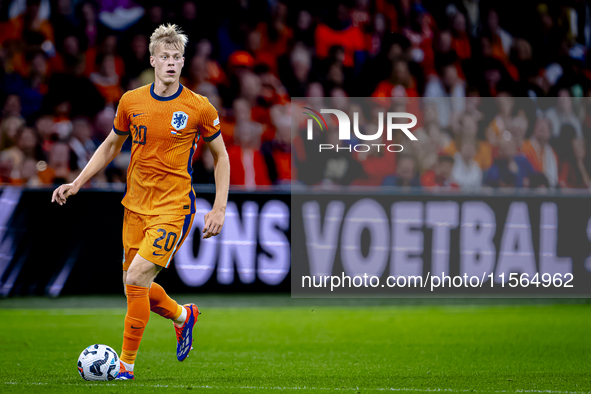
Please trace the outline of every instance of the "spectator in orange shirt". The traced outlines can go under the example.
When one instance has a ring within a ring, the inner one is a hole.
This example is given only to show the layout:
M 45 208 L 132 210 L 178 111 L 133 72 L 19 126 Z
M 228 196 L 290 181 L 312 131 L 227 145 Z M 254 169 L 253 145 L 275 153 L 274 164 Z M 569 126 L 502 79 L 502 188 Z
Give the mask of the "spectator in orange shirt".
M 397 153 L 386 150 L 385 146 L 390 142 L 386 140 L 386 134 L 384 131 L 379 138 L 371 142 L 374 144 L 384 144 L 379 151 L 375 146 L 367 152 L 354 153 L 353 155 L 358 162 L 360 162 L 366 177 L 352 183 L 358 185 L 377 186 L 381 185 L 385 178 L 396 173 L 396 163 Z M 372 132 L 378 129 L 378 122 L 377 107 L 372 113 L 372 118 L 366 119 L 363 110 L 356 104 L 350 106 L 350 112 L 357 112 L 359 115 L 359 126 L 360 130 L 367 130 Z
M 209 82 L 215 85 L 227 84 L 227 78 L 225 72 L 217 62 L 210 58 L 212 49 L 211 42 L 205 39 L 198 41 L 196 53 L 192 58 L 189 69 L 189 75 L 184 84 L 192 90 L 196 91 L 201 83 Z
M 224 70 L 218 62 L 218 61 L 212 58 L 212 52 L 213 50 L 211 41 L 205 39 L 201 39 L 197 44 L 196 56 L 204 57 L 207 61 L 207 80 L 213 84 L 217 86 L 221 84 L 227 84 L 228 82 L 226 74 Z
M 52 24 L 47 20 L 40 20 L 39 16 L 40 0 L 27 0 L 27 5 L 24 13 L 12 19 L 5 24 L 0 26 L 0 44 L 4 44 L 5 41 L 11 40 L 15 40 L 19 41 L 24 40 L 24 36 L 25 32 L 29 34 L 28 39 L 23 43 L 26 45 L 31 45 L 31 33 L 41 37 L 40 42 L 36 43 L 40 46 L 44 40 L 54 43 L 54 34 Z
M 538 118 L 534 126 L 534 131 L 532 137 L 524 142 L 522 150 L 535 171 L 543 173 L 547 179 L 550 187 L 553 188 L 557 186 L 558 182 L 559 161 L 555 151 L 548 143 L 551 136 L 551 126 L 549 120 L 544 118 Z
M 561 129 L 560 134 L 554 145 L 558 156 L 560 160 L 559 179 L 559 186 L 562 188 L 591 188 L 591 178 L 585 166 L 585 151 L 586 147 L 584 141 L 580 138 L 578 138 L 575 130 L 570 124 L 564 124 Z
M 246 49 L 253 56 L 257 63 L 261 64 L 265 64 L 275 73 L 277 73 L 277 59 L 288 51 L 288 44 L 293 36 L 293 30 L 286 25 L 287 7 L 284 3 L 279 2 L 273 7 L 271 24 L 263 22 L 259 23 L 256 28 L 248 33 L 246 43 Z
M 447 187 L 455 189 L 459 189 L 459 186 L 451 180 L 451 176 L 454 165 L 454 157 L 447 155 L 438 155 L 437 164 L 434 170 L 427 171 L 421 178 L 421 184 L 425 187 Z
M 264 64 L 257 67 L 258 74 L 247 72 L 240 77 L 240 90 L 239 97 L 243 98 L 247 101 L 251 108 L 251 117 L 253 121 L 261 123 L 265 127 L 263 135 L 263 141 L 273 138 L 274 129 L 272 126 L 270 115 L 270 106 L 277 104 L 283 104 L 287 102 L 288 98 L 284 88 L 279 81 L 269 70 Z
M 512 123 L 515 113 L 515 100 L 511 93 L 507 91 L 499 91 L 497 96 L 494 100 L 498 108 L 498 112 L 485 131 L 487 140 L 494 147 L 498 147 L 500 138 L 504 131 L 508 129 Z
M 205 57 L 199 56 L 194 56 L 190 59 L 190 63 L 188 69 L 188 78 L 180 77 L 185 80 L 183 81 L 183 85 L 187 87 L 192 91 L 196 91 L 201 83 L 207 82 L 208 78 L 207 61 Z
M 456 137 L 444 150 L 444 153 L 453 157 L 457 151 L 458 153 L 458 141 L 465 139 L 475 141 L 476 147 L 476 152 L 474 159 L 483 171 L 487 170 L 493 163 L 493 150 L 491 144 L 487 141 L 478 140 L 477 137 L 478 129 L 478 125 L 473 116 L 465 113 L 460 118 L 454 130 Z
M 513 139 L 515 139 L 517 146 L 517 151 L 522 153 L 522 148 L 529 125 L 529 122 L 525 113 L 520 113 L 516 116 L 515 116 L 510 124 L 508 129 L 511 133 Z
M 252 120 L 252 114 L 249 102 L 245 99 L 241 98 L 237 98 L 233 103 L 232 108 L 232 112 L 233 116 L 225 116 L 221 118 L 222 125 L 221 130 L 226 146 L 230 146 L 234 144 L 234 131 L 237 124 L 242 123 L 253 123 L 256 128 L 262 131 L 263 127 L 261 124 Z
M 256 128 L 252 123 L 243 122 L 236 125 L 234 135 L 236 145 L 232 146 L 228 148 L 228 154 L 232 170 L 230 174 L 230 185 L 241 185 L 250 188 L 263 185 L 270 185 L 271 183 L 264 157 L 259 148 L 260 144 L 261 131 Z
M 291 118 L 284 109 L 284 107 L 278 105 L 272 108 L 273 124 L 276 130 L 274 139 L 263 142 L 261 149 L 265 159 L 269 172 L 270 181 L 274 184 L 288 184 L 291 180 Z
M 487 15 L 486 21 L 485 34 L 490 38 L 492 46 L 493 56 L 494 57 L 504 62 L 508 60 L 508 56 L 513 42 L 513 37 L 499 25 L 499 16 L 497 12 L 494 8 L 490 8 Z
M 416 129 L 413 133 L 418 140 L 413 146 L 415 150 L 415 156 L 421 172 L 433 169 L 437 165 L 438 157 L 442 154 L 443 150 L 451 144 L 452 140 L 448 133 L 441 129 L 437 117 L 437 109 L 435 103 L 425 102 L 424 107 L 425 123 L 424 127 Z
M 410 55 L 412 60 L 422 66 L 424 74 L 427 75 L 434 71 L 434 58 L 433 43 L 435 22 L 431 16 L 421 4 L 413 4 L 410 14 L 408 27 L 403 28 L 403 34 L 407 37 L 411 44 L 411 48 Z
M 243 76 L 253 74 L 253 70 L 255 62 L 253 57 L 248 52 L 241 50 L 237 50 L 230 55 L 227 61 L 226 68 L 228 79 L 226 84 L 218 86 L 224 103 L 228 104 L 233 102 L 233 100 L 239 96 L 243 96 L 243 92 L 241 92 Z
M 376 0 L 375 4 L 376 12 L 380 14 L 384 15 L 387 21 L 387 27 L 389 31 L 394 32 L 399 32 L 398 20 L 399 22 L 398 13 L 396 7 L 387 0 Z
M 381 81 L 377 86 L 371 96 L 374 97 L 394 97 L 393 89 L 400 86 L 404 89 L 406 97 L 418 97 L 419 95 L 416 89 L 416 81 L 409 71 L 408 64 L 405 60 L 397 59 L 392 62 L 392 66 L 391 73 L 388 79 Z
M 326 24 L 322 23 L 317 26 L 315 33 L 315 38 L 316 54 L 320 60 L 328 57 L 330 48 L 334 46 L 342 46 L 344 50 L 344 59 L 343 63 L 345 67 L 353 67 L 355 63 L 354 59 L 356 51 L 361 51 L 365 50 L 363 32 L 357 27 L 351 26 L 350 15 L 348 8 L 343 4 L 339 4 L 337 8 L 337 19 L 335 23 L 336 30 Z
M 77 36 L 69 35 L 64 38 L 61 47 L 61 54 L 59 51 L 55 57 L 51 58 L 49 62 L 51 73 L 56 73 L 79 74 L 80 67 L 85 67 L 84 64 L 85 59 L 83 54 L 80 49 L 80 42 Z
M 498 14 L 494 8 L 491 8 L 488 12 L 486 22 L 486 26 L 482 36 L 483 40 L 488 40 L 492 57 L 500 61 L 507 70 L 513 79 L 516 80 L 519 78 L 518 72 L 515 66 L 510 62 L 509 57 L 512 45 L 513 45 L 513 37 L 506 31 L 500 27 Z
M 106 104 L 113 104 L 119 101 L 123 93 L 123 91 L 120 85 L 120 79 L 116 72 L 115 59 L 114 55 L 99 55 L 96 60 L 99 71 L 95 72 L 90 75 L 90 80 L 105 100 Z
M 39 177 L 44 184 L 68 183 L 74 180 L 74 175 L 70 173 L 70 168 L 69 164 L 70 158 L 70 150 L 68 145 L 63 142 L 55 142 L 53 145 L 48 157 L 47 167 L 39 173 Z
M 115 74 L 121 79 L 125 74 L 125 63 L 122 57 L 117 52 L 117 37 L 113 35 L 109 35 L 104 38 L 99 47 L 91 47 L 86 52 L 86 62 L 85 75 L 89 77 L 95 72 L 100 72 L 100 68 L 102 65 L 102 59 L 110 55 L 112 59 Z
M 19 185 L 26 186 L 33 186 L 33 187 L 42 185 L 41 181 L 38 176 L 38 161 L 31 158 L 27 158 L 21 166 L 19 171 L 20 177 L 17 182 Z
M 267 108 L 267 112 L 270 107 L 277 104 L 282 105 L 288 103 L 290 99 L 285 88 L 281 82 L 277 77 L 265 64 L 255 67 L 255 71 L 259 77 L 261 82 L 261 89 L 259 98 L 259 102 Z M 255 107 L 255 112 L 252 117 L 268 124 L 270 124 L 271 119 L 267 114 L 265 120 L 257 118 Z
M 460 60 L 465 60 L 471 58 L 471 46 L 469 37 L 466 31 L 466 21 L 465 17 L 461 12 L 457 12 L 452 18 L 451 24 L 453 37 L 452 40 L 452 47 Z

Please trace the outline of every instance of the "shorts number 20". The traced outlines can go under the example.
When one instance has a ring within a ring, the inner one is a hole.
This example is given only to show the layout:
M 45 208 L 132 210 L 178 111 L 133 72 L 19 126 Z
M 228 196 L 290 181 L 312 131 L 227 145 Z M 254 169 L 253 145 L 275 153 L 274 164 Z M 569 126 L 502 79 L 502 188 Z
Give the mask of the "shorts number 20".
M 166 230 L 162 229 L 158 229 L 157 232 L 162 233 L 162 235 L 154 241 L 153 246 L 159 248 L 157 249 L 162 249 L 162 246 L 158 243 L 161 241 L 165 239 L 166 238 L 164 245 L 164 250 L 168 252 L 169 251 L 170 251 L 176 242 L 177 238 L 177 234 L 173 232 L 168 232 L 168 237 Z

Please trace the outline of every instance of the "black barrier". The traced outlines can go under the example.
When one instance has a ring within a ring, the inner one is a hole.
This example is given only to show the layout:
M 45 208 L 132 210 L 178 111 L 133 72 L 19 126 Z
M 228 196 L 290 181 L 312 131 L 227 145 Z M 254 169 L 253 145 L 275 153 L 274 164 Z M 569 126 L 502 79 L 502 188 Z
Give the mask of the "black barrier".
M 0 190 L 0 295 L 42 295 L 57 296 L 61 294 L 117 293 L 123 290 L 121 279 L 123 207 L 121 203 L 123 189 L 105 189 L 83 190 L 62 206 L 50 203 L 52 189 L 35 190 L 7 187 Z M 214 199 L 214 187 L 196 187 L 197 198 L 194 224 L 183 246 L 177 253 L 170 267 L 158 275 L 157 281 L 172 293 L 185 292 L 284 292 L 289 291 L 290 245 L 290 195 L 282 189 L 258 190 L 254 193 L 243 190 L 233 190 L 228 201 L 224 231 L 217 237 L 202 242 L 200 235 L 203 225 L 203 216 L 210 209 Z
M 343 193 L 310 189 L 294 190 L 292 197 L 292 297 L 343 297 L 466 296 L 591 297 L 591 208 L 588 194 L 531 193 L 483 195 L 438 194 L 402 192 L 398 189 L 379 188 L 374 190 Z
M 204 241 L 200 238 L 204 214 L 210 209 L 214 196 L 214 188 L 197 188 L 197 212 L 191 232 L 169 268 L 159 275 L 157 281 L 172 292 L 285 292 L 290 290 L 295 297 L 324 296 L 549 296 L 589 296 L 591 292 L 591 211 L 588 194 L 528 193 L 484 195 L 441 194 L 391 189 L 322 191 L 270 189 L 257 191 L 233 190 L 229 200 L 224 230 L 220 236 Z M 63 206 L 50 203 L 52 189 L 34 190 L 8 187 L 0 190 L 0 295 L 48 295 L 98 293 L 116 293 L 122 290 L 121 277 L 123 208 L 120 203 L 123 190 L 83 190 Z M 431 285 L 434 276 L 479 278 L 478 283 L 463 283 L 459 286 L 393 286 L 371 287 L 375 283 L 347 288 L 314 287 L 313 279 L 322 276 L 345 274 L 351 276 L 363 273 L 378 277 L 383 285 L 388 277 L 417 277 Z M 309 275 L 311 286 L 302 289 L 302 279 Z

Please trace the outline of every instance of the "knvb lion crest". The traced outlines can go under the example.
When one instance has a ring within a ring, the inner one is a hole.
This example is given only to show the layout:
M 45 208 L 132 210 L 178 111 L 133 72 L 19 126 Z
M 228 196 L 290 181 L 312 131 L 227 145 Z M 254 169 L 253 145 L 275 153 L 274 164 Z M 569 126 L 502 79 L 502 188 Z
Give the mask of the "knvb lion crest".
M 178 111 L 174 112 L 172 117 L 171 124 L 177 131 L 180 130 L 184 129 L 187 125 L 188 121 L 188 115 L 185 113 L 181 111 Z

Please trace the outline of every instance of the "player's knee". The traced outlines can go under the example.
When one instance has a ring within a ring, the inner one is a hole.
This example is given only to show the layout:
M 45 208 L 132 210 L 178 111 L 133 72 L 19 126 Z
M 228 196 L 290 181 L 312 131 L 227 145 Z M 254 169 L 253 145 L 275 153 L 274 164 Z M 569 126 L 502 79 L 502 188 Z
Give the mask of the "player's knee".
M 140 276 L 133 275 L 129 275 L 129 273 L 126 279 L 126 285 L 138 286 L 142 286 L 142 281 Z
M 127 273 L 125 281 L 126 285 L 129 285 L 147 287 L 149 284 L 149 275 L 145 272 L 140 269 L 134 269 L 133 270 L 131 266 Z

